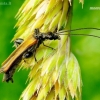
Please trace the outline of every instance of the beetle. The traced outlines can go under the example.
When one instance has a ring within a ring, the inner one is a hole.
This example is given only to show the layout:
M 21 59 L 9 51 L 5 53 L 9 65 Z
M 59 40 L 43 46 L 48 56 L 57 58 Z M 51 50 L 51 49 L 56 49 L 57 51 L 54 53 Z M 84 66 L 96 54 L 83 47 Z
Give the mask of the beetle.
M 53 40 L 60 39 L 60 36 L 56 34 L 51 33 L 53 32 L 46 33 L 48 34 L 42 33 L 41 32 L 40 34 L 39 29 L 35 29 L 34 32 L 35 30 L 34 34 L 31 34 L 30 37 L 29 35 L 25 41 L 21 41 L 22 42 L 20 45 L 20 41 L 19 43 L 19 45 L 11 54 L 2 64 L 2 67 L 0 69 L 0 73 L 4 73 L 3 81 L 9 82 L 9 81 L 13 82 L 13 79 L 12 78 L 18 64 L 22 59 L 27 58 L 33 55 L 34 55 L 35 61 L 37 61 L 35 57 L 36 50 L 42 42 L 44 44 L 42 45 L 46 46 L 43 42 L 44 41 L 48 39 Z M 52 49 L 54 48 L 50 47 L 48 47 Z M 18 41 L 20 40 L 16 41 L 18 42 Z
M 31 57 L 33 55 L 35 59 L 36 62 L 37 60 L 35 56 L 37 48 L 39 47 L 42 42 L 43 44 L 43 45 L 52 49 L 54 48 L 45 45 L 44 42 L 46 40 L 60 40 L 60 35 L 80 35 L 91 36 L 95 37 L 100 38 L 99 36 L 92 35 L 86 34 L 63 34 L 63 32 L 67 32 L 79 30 L 84 29 L 93 29 L 100 30 L 100 29 L 96 28 L 80 28 L 82 29 L 78 28 L 80 29 L 66 30 L 65 30 L 53 33 L 51 32 L 46 33 L 48 34 L 42 33 L 38 30 L 40 29 L 35 29 L 34 32 L 34 34 L 29 35 L 25 41 L 24 40 L 19 38 L 15 40 L 15 46 L 16 48 L 6 60 L 2 63 L 2 67 L 0 69 L 0 73 L 4 73 L 3 81 L 9 82 L 9 81 L 13 82 L 13 79 L 12 78 L 15 71 L 19 63 L 22 59 Z

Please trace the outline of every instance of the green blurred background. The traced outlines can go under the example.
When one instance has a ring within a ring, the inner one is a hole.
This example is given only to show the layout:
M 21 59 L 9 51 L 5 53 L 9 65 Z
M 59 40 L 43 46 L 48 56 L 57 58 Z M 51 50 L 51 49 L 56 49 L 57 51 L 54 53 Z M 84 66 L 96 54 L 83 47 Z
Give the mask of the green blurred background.
M 71 51 L 74 53 L 78 60 L 81 68 L 83 83 L 82 100 L 100 100 L 100 39 L 98 38 L 82 36 L 75 36 L 71 37 Z M 13 37 L 15 33 L 16 29 L 13 28 L 16 22 L 15 18 L 14 18 L 18 10 L 22 4 L 24 0 L 16 0 L 18 1 L 12 0 L 0 0 L 0 57 L 1 56 L 0 60 L 0 64 L 6 59 L 13 50 L 12 45 L 14 44 L 10 42 Z M 100 7 L 100 1 L 98 0 L 87 1 L 85 0 L 84 8 L 82 10 L 82 7 L 78 0 L 74 0 L 73 14 L 72 25 L 72 29 L 84 27 L 96 27 L 100 28 L 99 22 L 100 24 L 100 17 L 99 19 L 100 14 L 100 10 L 90 10 L 90 7 Z M 13 85 L 10 81 L 9 83 L 2 82 L 2 73 L 0 76 L 0 100 L 18 100 L 22 92 L 26 86 L 27 86 L 26 81 L 28 75 L 28 71 L 26 70 L 22 70 L 20 71 L 15 73 L 14 76 L 14 81 Z M 94 30 L 85 30 L 87 31 L 82 30 L 80 31 L 72 32 L 80 34 L 82 33 L 87 34 L 91 34 L 100 35 L 100 31 Z M 2 5 L 1 3 L 5 3 L 3 2 L 10 4 L 8 5 Z

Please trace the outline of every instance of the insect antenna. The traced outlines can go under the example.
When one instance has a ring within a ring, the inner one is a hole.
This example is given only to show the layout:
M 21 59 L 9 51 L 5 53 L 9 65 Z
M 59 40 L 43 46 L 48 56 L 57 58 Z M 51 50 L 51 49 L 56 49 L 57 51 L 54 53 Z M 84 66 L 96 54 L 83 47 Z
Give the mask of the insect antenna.
M 78 29 L 66 30 L 56 32 L 56 34 L 63 35 L 67 35 L 71 36 L 69 35 L 73 36 L 77 35 L 78 36 L 89 36 L 93 37 L 100 38 L 100 36 L 98 36 L 90 34 L 62 34 L 65 32 L 70 32 L 74 31 L 87 30 L 91 29 L 94 30 L 100 30 L 100 28 L 76 28 Z

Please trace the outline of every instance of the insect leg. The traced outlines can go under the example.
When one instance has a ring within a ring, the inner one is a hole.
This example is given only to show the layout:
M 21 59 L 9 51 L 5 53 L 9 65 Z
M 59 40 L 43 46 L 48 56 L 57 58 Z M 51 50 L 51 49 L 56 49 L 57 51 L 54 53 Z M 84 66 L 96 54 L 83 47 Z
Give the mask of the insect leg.
M 37 63 L 36 54 L 36 49 L 33 54 L 35 60 Z
M 13 84 L 13 79 L 11 75 L 8 73 L 4 73 L 3 80 L 1 81 L 5 82 L 3 81 L 9 82 L 10 80 Z
M 44 46 L 52 49 L 55 50 L 55 49 L 51 47 L 44 44 L 44 41 L 43 44 Z
M 14 42 L 14 46 L 17 48 L 24 40 L 21 38 L 17 38 Z

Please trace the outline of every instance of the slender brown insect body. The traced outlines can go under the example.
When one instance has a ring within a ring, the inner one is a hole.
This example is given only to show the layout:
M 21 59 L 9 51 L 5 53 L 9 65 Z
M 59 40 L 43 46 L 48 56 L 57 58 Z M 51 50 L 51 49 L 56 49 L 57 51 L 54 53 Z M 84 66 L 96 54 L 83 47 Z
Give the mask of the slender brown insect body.
M 12 78 L 18 64 L 22 59 L 27 58 L 33 55 L 34 55 L 35 61 L 37 61 L 35 57 L 35 54 L 37 49 L 41 43 L 44 43 L 42 42 L 46 40 L 50 39 L 48 40 L 53 40 L 60 39 L 59 35 L 54 34 L 50 32 L 48 34 L 42 33 L 39 32 L 39 29 L 35 29 L 35 30 L 34 34 L 32 34 L 24 41 L 16 48 L 13 52 L 2 64 L 2 68 L 0 69 L 0 73 L 4 73 L 4 76 L 3 81 L 9 82 L 11 80 L 13 83 L 13 79 Z M 49 48 L 51 48 L 50 46 Z
M 92 35 L 86 34 L 63 34 L 63 32 L 67 32 L 79 30 L 84 29 L 95 29 L 100 30 L 100 29 L 94 28 L 82 28 L 80 29 L 68 30 L 60 31 L 56 33 L 52 33 L 52 32 L 47 33 L 47 34 L 39 32 L 39 29 L 35 29 L 35 30 L 34 34 L 32 34 L 29 36 L 27 38 L 24 42 L 23 39 L 17 39 L 16 42 L 17 43 L 16 46 L 17 47 L 12 53 L 2 64 L 2 68 L 0 68 L 0 73 L 4 73 L 4 76 L 3 81 L 9 82 L 9 81 L 13 82 L 13 79 L 12 78 L 15 71 L 19 63 L 22 59 L 31 57 L 33 55 L 35 59 L 35 61 L 37 61 L 35 56 L 37 48 L 39 47 L 42 42 L 43 44 L 43 45 L 52 49 L 54 48 L 47 46 L 43 43 L 45 40 L 60 40 L 60 36 L 58 35 L 79 35 L 90 36 L 100 38 L 99 36 Z

